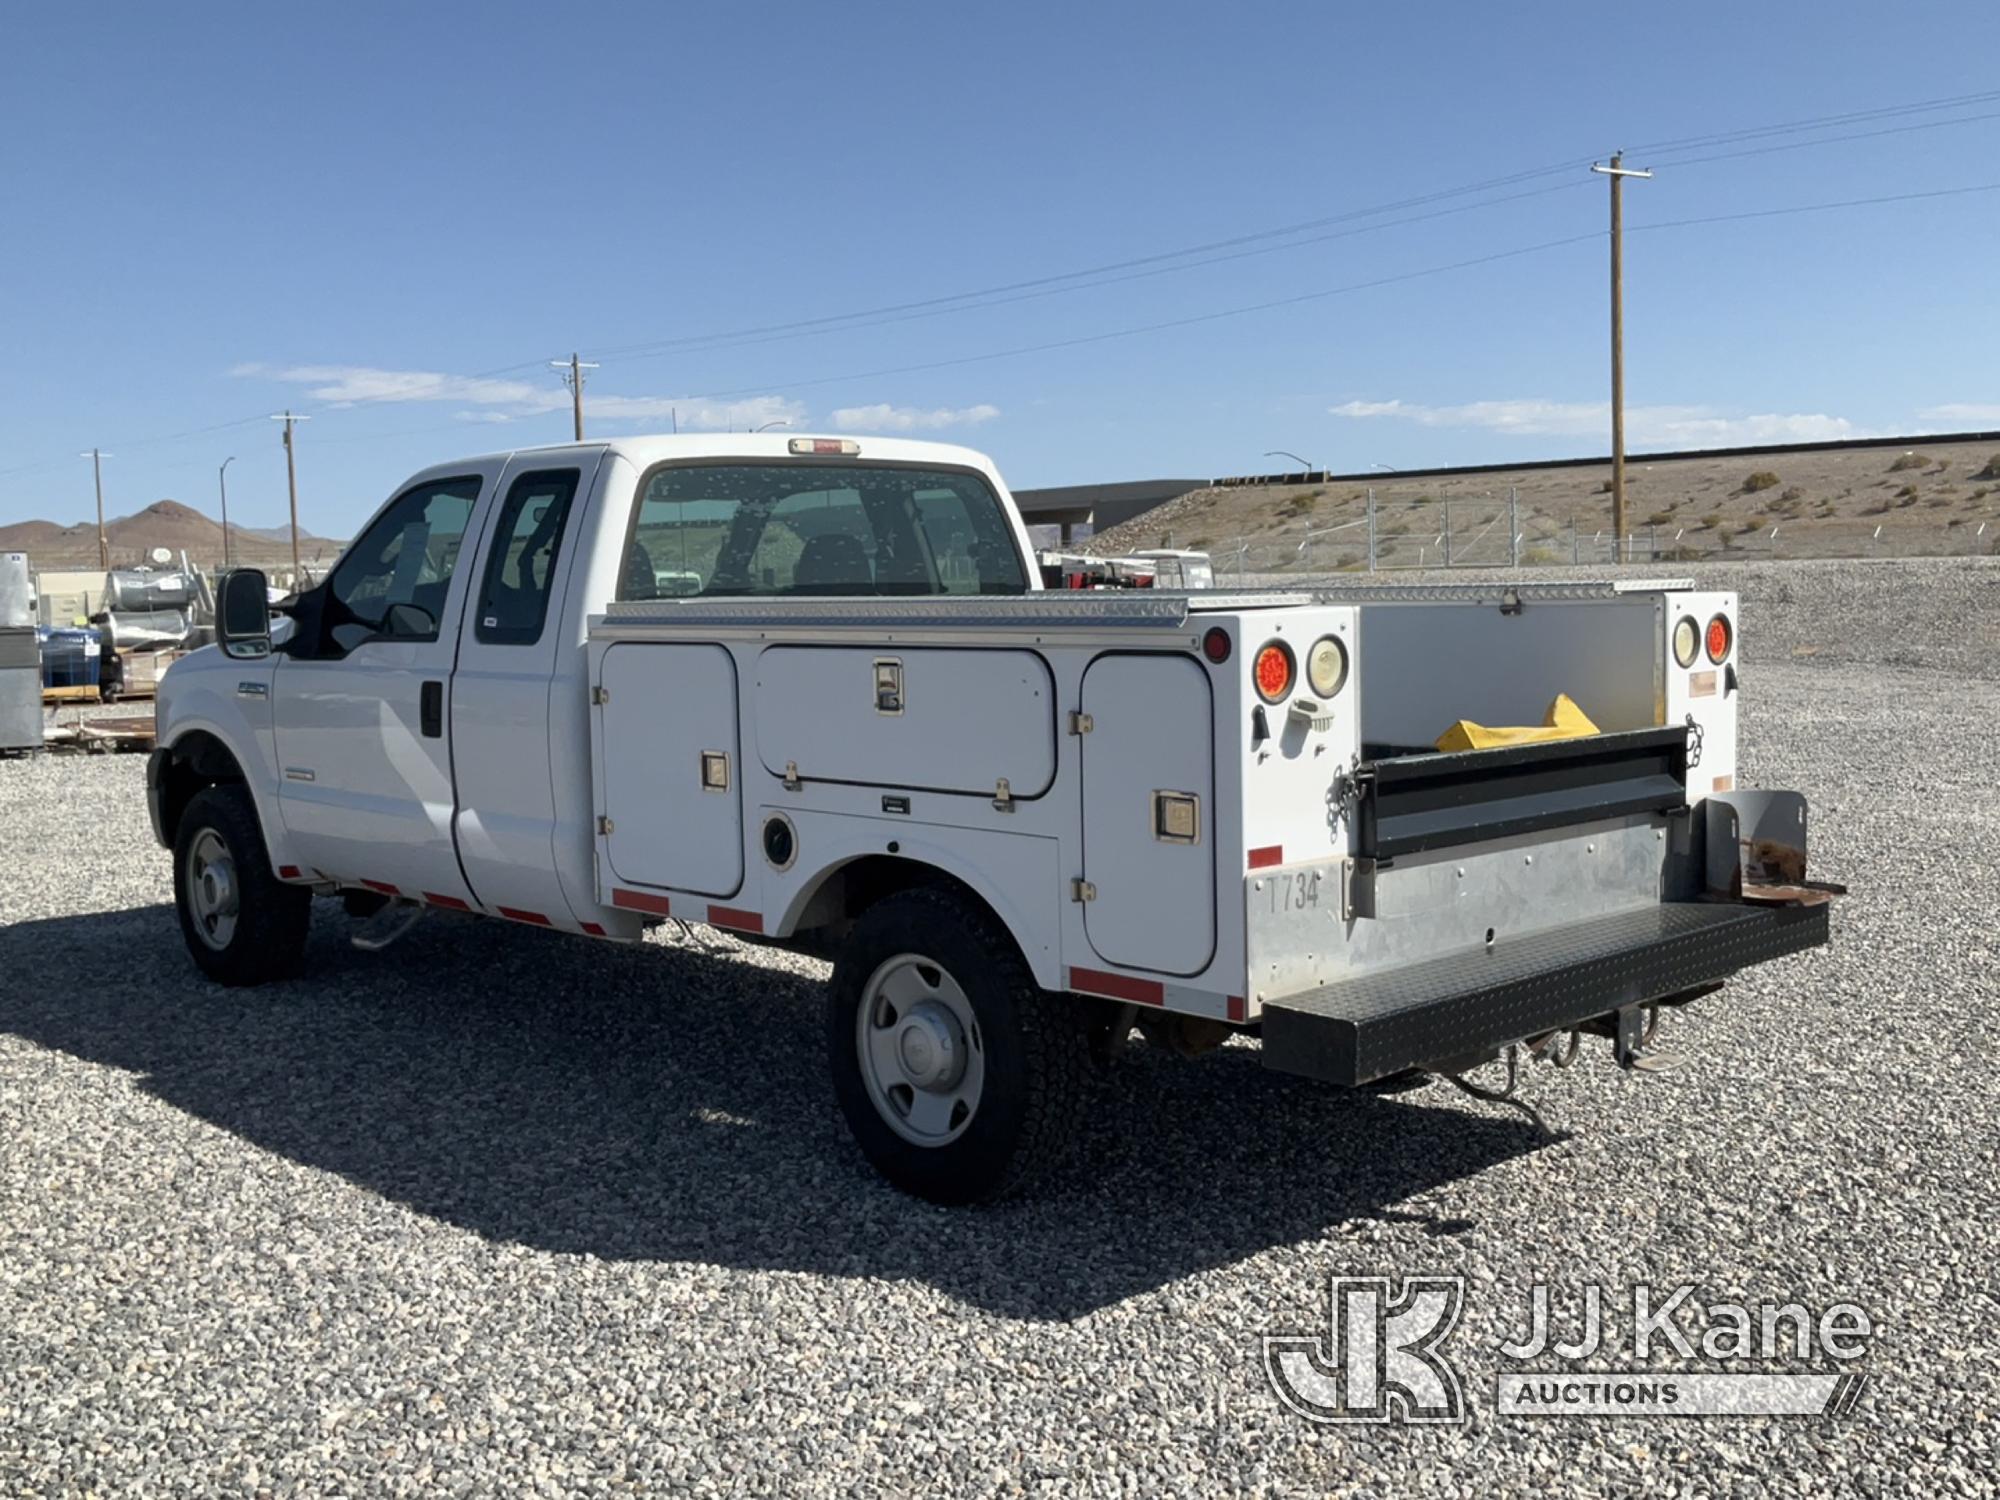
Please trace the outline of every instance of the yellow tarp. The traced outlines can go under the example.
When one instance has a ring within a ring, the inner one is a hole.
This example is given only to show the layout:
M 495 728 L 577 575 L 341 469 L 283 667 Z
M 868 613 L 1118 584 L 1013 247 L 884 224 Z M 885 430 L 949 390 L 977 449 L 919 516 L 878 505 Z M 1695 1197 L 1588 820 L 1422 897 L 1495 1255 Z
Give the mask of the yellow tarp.
M 1546 712 L 1542 726 L 1488 727 L 1465 720 L 1458 721 L 1435 741 L 1435 749 L 1446 752 L 1482 749 L 1594 736 L 1600 732 L 1597 726 L 1567 694 L 1558 694 Z

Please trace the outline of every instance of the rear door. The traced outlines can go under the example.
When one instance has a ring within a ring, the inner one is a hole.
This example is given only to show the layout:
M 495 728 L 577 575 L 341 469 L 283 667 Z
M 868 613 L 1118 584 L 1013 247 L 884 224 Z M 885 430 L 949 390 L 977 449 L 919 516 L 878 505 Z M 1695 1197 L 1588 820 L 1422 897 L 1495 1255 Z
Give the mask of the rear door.
M 446 701 L 470 578 L 469 558 L 503 462 L 494 458 L 415 481 L 388 504 L 343 554 L 326 583 L 314 639 L 280 658 L 272 685 L 280 772 L 280 809 L 293 844 L 307 867 L 332 877 L 406 895 L 443 897 L 449 903 L 475 899 L 460 867 L 453 840 L 453 750 Z
M 1214 836 L 1213 709 L 1209 676 L 1190 656 L 1116 653 L 1098 656 L 1085 671 L 1081 686 L 1081 707 L 1093 725 L 1080 741 L 1084 879 L 1096 890 L 1083 909 L 1088 942 L 1099 957 L 1121 966 L 1179 975 L 1193 975 L 1207 967 L 1216 946 L 1216 895 Z
M 585 452 L 562 462 L 545 454 L 516 457 L 501 476 L 449 691 L 457 799 L 456 832 L 460 862 L 482 904 L 520 919 L 565 922 L 573 917 L 557 877 L 554 844 L 557 813 L 551 764 L 551 691 L 576 543 L 602 452 Z

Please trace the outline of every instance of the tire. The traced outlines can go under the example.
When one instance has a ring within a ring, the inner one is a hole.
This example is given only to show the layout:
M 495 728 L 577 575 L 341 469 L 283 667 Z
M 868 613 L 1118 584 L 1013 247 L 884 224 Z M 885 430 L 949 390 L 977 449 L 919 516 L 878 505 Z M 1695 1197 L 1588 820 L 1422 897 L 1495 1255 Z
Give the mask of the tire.
M 271 869 L 258 818 L 247 790 L 238 785 L 215 785 L 201 790 L 190 800 L 180 819 L 173 850 L 175 903 L 184 941 L 197 967 L 211 979 L 229 986 L 255 985 L 295 975 L 303 957 L 311 916 L 311 890 L 279 881 Z
M 827 1039 L 834 1091 L 857 1145 L 877 1171 L 900 1190 L 934 1202 L 955 1205 L 996 1200 L 1023 1191 L 1058 1167 L 1078 1133 L 1093 1072 L 1081 1002 L 1037 988 L 1010 938 L 978 903 L 953 889 L 917 888 L 886 898 L 861 916 L 837 959 L 827 995 Z

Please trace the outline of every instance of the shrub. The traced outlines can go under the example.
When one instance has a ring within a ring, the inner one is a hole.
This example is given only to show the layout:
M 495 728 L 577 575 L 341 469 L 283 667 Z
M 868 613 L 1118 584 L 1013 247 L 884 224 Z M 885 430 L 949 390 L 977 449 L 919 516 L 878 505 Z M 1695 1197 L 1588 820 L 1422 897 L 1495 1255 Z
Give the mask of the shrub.
M 1982 480 L 2000 480 L 2000 453 L 1994 453 L 1989 458 L 1984 467 L 1972 477 Z
M 1896 458 L 1889 468 L 1890 473 L 1902 472 L 1924 468 L 1929 464 L 1930 460 L 1913 452 L 1907 452 Z
M 1805 499 L 1805 492 L 1801 486 L 1793 485 L 1786 488 L 1779 497 L 1780 502 L 1788 504 L 1797 504 Z
M 1773 471 L 1763 470 L 1753 472 L 1747 476 L 1742 486 L 1743 493 L 1754 493 L 1778 486 L 1780 482 L 1779 476 Z
M 1672 524 L 1672 511 L 1663 510 L 1651 513 L 1647 518 L 1647 524 L 1657 526 Z
M 1551 548 L 1537 545 L 1530 547 L 1522 554 L 1521 561 L 1525 566 L 1548 566 L 1555 565 L 1568 561 L 1564 556 Z
M 1865 516 L 1886 514 L 1891 508 L 1890 502 L 1886 499 L 1878 499 L 1862 507 L 1860 513 Z
M 1900 492 L 1895 502 L 1897 508 L 1909 508 L 1916 505 L 1919 497 L 1914 490 L 1906 487 L 1905 491 Z
M 1720 522 L 1723 515 L 1719 510 L 1703 516 L 1697 523 L 1700 528 L 1706 530 L 1716 529 Z
M 1943 496 L 1937 496 L 1925 501 L 1926 508 L 1937 509 L 1948 508 L 1955 503 L 1951 498 Z
M 1614 489 L 1614 482 L 1610 479 L 1601 480 L 1598 490 L 1599 493 L 1606 494 L 1612 493 Z

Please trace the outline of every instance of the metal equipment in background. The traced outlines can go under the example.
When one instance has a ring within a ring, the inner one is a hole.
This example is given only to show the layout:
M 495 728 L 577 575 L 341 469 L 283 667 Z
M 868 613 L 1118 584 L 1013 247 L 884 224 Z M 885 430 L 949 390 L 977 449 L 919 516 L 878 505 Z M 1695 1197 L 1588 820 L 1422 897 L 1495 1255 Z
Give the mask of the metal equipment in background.
M 0 553 L 0 753 L 41 748 L 43 736 L 41 667 L 27 557 L 21 552 Z

